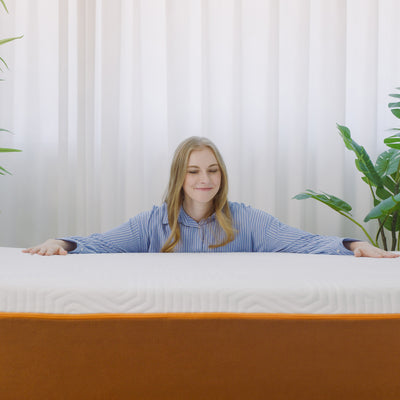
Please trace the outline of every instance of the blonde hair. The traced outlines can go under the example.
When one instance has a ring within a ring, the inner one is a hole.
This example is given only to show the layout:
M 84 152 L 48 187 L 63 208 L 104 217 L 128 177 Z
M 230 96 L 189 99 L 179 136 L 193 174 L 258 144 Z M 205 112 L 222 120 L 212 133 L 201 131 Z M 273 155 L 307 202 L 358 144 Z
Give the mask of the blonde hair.
M 212 151 L 218 163 L 221 173 L 221 182 L 219 190 L 213 199 L 213 206 L 212 213 L 215 212 L 216 219 L 225 234 L 225 238 L 219 243 L 208 246 L 214 248 L 224 246 L 233 240 L 236 232 L 232 224 L 232 219 L 227 199 L 228 191 L 228 180 L 226 167 L 221 155 L 216 147 L 209 139 L 202 137 L 192 136 L 180 143 L 175 152 L 171 166 L 169 184 L 164 200 L 167 204 L 168 218 L 171 233 L 161 249 L 161 252 L 173 252 L 174 247 L 179 243 L 181 236 L 178 222 L 178 218 L 184 197 L 183 184 L 185 179 L 188 161 L 192 151 L 208 148 Z

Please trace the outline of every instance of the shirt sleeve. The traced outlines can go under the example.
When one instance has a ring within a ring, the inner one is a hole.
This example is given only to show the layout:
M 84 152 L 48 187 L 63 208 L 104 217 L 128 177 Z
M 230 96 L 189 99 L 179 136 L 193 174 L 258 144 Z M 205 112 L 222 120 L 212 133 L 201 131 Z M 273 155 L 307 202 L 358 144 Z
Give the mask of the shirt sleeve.
M 349 241 L 357 241 L 357 239 L 346 238 L 342 238 L 335 236 L 326 236 L 309 233 L 282 223 L 278 219 L 263 211 L 250 208 L 250 217 L 253 221 L 253 247 L 255 252 L 285 252 L 296 253 L 319 254 L 342 255 L 353 255 L 353 252 L 349 250 L 344 246 L 344 242 Z
M 150 216 L 150 212 L 143 212 L 123 224 L 104 233 L 96 233 L 86 237 L 78 236 L 63 237 L 59 239 L 75 243 L 77 247 L 72 251 L 68 252 L 71 254 L 107 253 L 147 252 L 148 244 L 148 228 L 148 223 Z

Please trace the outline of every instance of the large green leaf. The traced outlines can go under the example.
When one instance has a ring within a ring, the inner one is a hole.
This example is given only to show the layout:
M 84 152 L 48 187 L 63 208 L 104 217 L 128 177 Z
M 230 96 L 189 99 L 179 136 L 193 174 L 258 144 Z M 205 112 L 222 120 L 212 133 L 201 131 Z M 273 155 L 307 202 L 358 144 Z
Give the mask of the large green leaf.
M 389 103 L 388 106 L 390 108 L 400 108 L 400 102 L 395 102 L 397 103 Z
M 389 94 L 389 96 L 396 98 L 400 98 L 400 94 Z
M 384 200 L 392 196 L 394 194 L 383 188 L 377 188 L 376 190 L 376 194 L 380 199 Z
M 0 0 L 0 1 L 4 8 L 7 13 L 8 13 L 8 10 L 4 1 L 5 0 Z
M 348 149 L 354 151 L 354 147 L 353 142 L 351 138 L 351 134 L 349 129 L 345 126 L 342 126 L 338 124 L 336 124 L 338 128 L 346 146 Z
M 0 56 L 0 61 L 3 65 L 4 63 L 4 66 L 8 69 L 9 69 L 7 64 L 3 58 L 1 57 Z M 4 71 L 0 68 L 0 69 L 2 72 Z
M 395 195 L 397 196 L 392 196 L 381 202 L 371 210 L 367 216 L 365 217 L 364 222 L 367 222 L 372 219 L 375 219 L 384 217 L 392 213 L 397 210 L 400 210 L 400 194 Z
M 3 39 L 0 39 L 0 45 L 2 45 L 9 42 L 19 39 L 20 39 L 24 36 L 18 36 L 20 37 L 15 37 Z
M 389 216 L 388 216 L 384 224 L 384 226 L 387 230 L 391 231 L 392 230 L 393 218 L 391 215 Z M 400 229 L 400 215 L 398 215 L 396 222 L 395 231 L 399 231 Z
M 395 149 L 400 149 L 400 134 L 396 134 L 384 139 L 384 143 L 389 147 Z
M 330 207 L 336 211 L 340 211 L 351 215 L 350 212 L 352 208 L 348 203 L 341 199 L 335 196 L 322 192 L 321 194 L 309 189 L 305 189 L 307 190 L 293 197 L 293 199 L 301 200 L 306 199 L 312 198 L 325 204 Z
M 11 175 L 11 173 L 2 167 L 0 165 L 0 173 L 1 175 L 5 175 L 6 172 L 8 174 Z
M 371 184 L 368 178 L 364 177 L 361 177 L 362 180 L 369 185 Z
M 390 175 L 396 172 L 399 166 L 400 160 L 400 150 L 394 149 L 393 148 L 384 152 L 379 155 L 376 161 L 375 168 L 378 174 L 382 177 L 387 176 L 385 175 Z
M 400 109 L 395 108 L 397 109 L 392 109 L 391 111 L 393 114 L 394 115 L 398 118 L 400 119 Z
M 383 177 L 382 181 L 383 181 L 385 188 L 386 188 L 393 194 L 397 194 L 396 191 L 396 181 L 395 183 L 396 174 L 391 174 L 393 175 Z
M 21 152 L 21 150 L 9 148 L 0 148 L 0 152 Z
M 364 148 L 356 143 L 351 137 L 350 130 L 346 126 L 342 126 L 337 124 L 340 134 L 347 148 L 355 153 L 357 158 L 355 162 L 357 169 L 364 174 L 373 185 L 378 187 L 382 187 L 382 183 L 381 179 L 374 166 L 368 154 Z

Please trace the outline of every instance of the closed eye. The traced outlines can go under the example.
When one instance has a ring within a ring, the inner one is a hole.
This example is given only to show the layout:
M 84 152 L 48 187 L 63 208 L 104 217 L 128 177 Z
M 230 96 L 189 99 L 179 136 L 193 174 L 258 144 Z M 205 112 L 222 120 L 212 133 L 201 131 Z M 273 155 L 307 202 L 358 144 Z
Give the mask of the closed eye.
M 186 172 L 190 174 L 195 174 L 199 173 L 199 170 L 190 170 Z M 218 169 L 212 169 L 214 170 L 209 170 L 208 173 L 216 173 L 220 170 Z

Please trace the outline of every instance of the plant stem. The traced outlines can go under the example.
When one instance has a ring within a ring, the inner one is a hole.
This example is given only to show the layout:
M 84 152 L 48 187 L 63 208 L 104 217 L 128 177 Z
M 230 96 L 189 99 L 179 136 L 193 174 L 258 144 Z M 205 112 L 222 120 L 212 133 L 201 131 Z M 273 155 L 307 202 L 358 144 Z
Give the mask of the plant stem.
M 337 211 L 338 213 L 352 221 L 354 223 L 362 229 L 364 233 L 367 237 L 370 242 L 376 247 L 378 247 L 378 246 L 377 242 L 374 242 L 374 241 L 362 225 L 352 218 L 340 211 Z
M 378 238 L 379 232 L 380 232 L 382 240 L 382 243 L 384 247 L 384 250 L 387 250 L 387 240 L 386 238 L 384 229 L 381 228 L 384 224 L 386 220 L 385 219 L 383 223 L 382 224 L 380 219 L 378 219 L 379 226 L 378 231 L 376 238 L 377 243 L 378 242 Z
M 387 242 L 384 230 L 382 228 L 385 222 L 382 225 L 380 219 L 378 219 L 379 226 L 377 235 L 376 236 L 376 244 L 378 244 L 378 241 L 379 233 L 381 233 L 382 243 L 385 251 L 386 249 L 387 251 Z M 374 205 L 377 200 L 371 185 L 369 182 L 369 187 L 373 198 L 374 200 Z
M 368 184 L 372 195 L 373 199 L 376 200 L 376 198 L 371 185 L 370 183 Z
M 395 182 L 398 183 L 400 175 L 400 164 L 399 162 L 396 173 Z
M 398 193 L 399 188 L 399 184 L 398 179 L 399 181 L 400 167 L 400 163 L 399 163 L 396 174 L 396 180 L 395 178 L 396 183 L 395 185 L 395 189 Z M 399 232 L 397 242 L 397 251 L 399 251 L 400 247 L 400 230 Z M 398 212 L 395 212 L 397 218 L 397 216 Z M 394 225 L 394 230 L 396 227 L 396 225 Z M 392 244 L 392 251 L 394 250 Z M 393 223 L 392 225 L 392 231 L 393 229 Z M 395 231 L 394 234 L 395 236 Z M 392 234 L 393 236 L 393 233 Z
M 398 212 L 396 211 L 393 213 L 391 230 L 392 232 L 392 242 L 391 251 L 394 251 L 396 247 L 396 241 L 397 243 L 396 234 L 396 226 L 398 214 Z
M 398 215 L 398 211 L 394 211 L 396 212 L 393 212 L 392 221 L 391 232 L 392 230 L 392 245 L 391 250 L 394 251 L 396 247 L 396 227 Z M 394 191 L 394 195 L 397 195 L 399 192 L 399 177 L 400 163 L 399 163 L 396 175 L 396 177 L 395 182 L 396 180 Z
M 398 236 L 397 247 L 397 251 L 399 251 L 400 249 L 400 232 L 399 230 Z
M 376 235 L 376 240 L 378 243 L 378 239 L 380 233 L 382 237 L 382 241 L 384 245 L 384 250 L 388 250 L 387 247 L 386 236 L 385 238 L 384 231 L 384 225 L 389 217 L 389 215 L 386 215 L 386 216 L 382 223 L 381 223 L 380 219 L 378 220 L 380 224 L 379 227 L 378 231 Z

